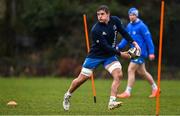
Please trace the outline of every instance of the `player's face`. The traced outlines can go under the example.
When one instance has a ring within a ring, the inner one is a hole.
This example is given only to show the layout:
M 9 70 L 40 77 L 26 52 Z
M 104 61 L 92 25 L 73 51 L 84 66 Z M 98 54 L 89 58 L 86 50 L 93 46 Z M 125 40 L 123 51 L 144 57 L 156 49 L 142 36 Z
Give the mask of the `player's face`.
M 134 14 L 130 14 L 129 17 L 130 21 L 134 22 L 135 20 L 136 22 L 137 16 Z
M 109 19 L 109 15 L 110 16 L 108 12 L 107 14 L 104 10 L 101 10 L 97 11 L 97 17 L 99 22 L 104 23 L 108 23 Z

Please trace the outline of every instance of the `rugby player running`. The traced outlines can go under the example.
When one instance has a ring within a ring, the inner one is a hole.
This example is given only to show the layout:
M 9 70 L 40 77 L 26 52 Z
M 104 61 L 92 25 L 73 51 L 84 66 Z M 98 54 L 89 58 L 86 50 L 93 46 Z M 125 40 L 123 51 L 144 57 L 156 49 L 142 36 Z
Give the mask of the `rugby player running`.
M 101 63 L 107 71 L 112 75 L 113 79 L 113 81 L 111 87 L 110 97 L 108 105 L 108 109 L 113 109 L 118 107 L 121 106 L 122 102 L 118 101 L 116 101 L 116 99 L 118 88 L 120 84 L 120 81 L 123 75 L 122 71 L 122 67 L 116 56 L 116 55 L 121 56 L 121 57 L 126 59 L 130 59 L 130 55 L 126 52 L 121 52 L 118 50 L 116 50 L 116 41 L 118 32 L 131 44 L 132 44 L 139 50 L 141 49 L 140 48 L 138 44 L 134 41 L 128 33 L 123 27 L 120 19 L 116 16 L 110 16 L 110 11 L 107 5 L 102 5 L 98 7 L 97 12 L 97 19 L 98 19 L 97 23 L 93 26 L 91 31 L 92 39 L 92 45 L 90 51 L 87 56 L 82 66 L 81 72 L 80 73 L 78 77 L 73 80 L 69 88 L 65 94 L 64 95 L 63 106 L 64 110 L 69 110 L 70 106 L 70 96 L 71 98 L 73 92 L 85 82 L 93 74 L 93 70 L 99 66 Z

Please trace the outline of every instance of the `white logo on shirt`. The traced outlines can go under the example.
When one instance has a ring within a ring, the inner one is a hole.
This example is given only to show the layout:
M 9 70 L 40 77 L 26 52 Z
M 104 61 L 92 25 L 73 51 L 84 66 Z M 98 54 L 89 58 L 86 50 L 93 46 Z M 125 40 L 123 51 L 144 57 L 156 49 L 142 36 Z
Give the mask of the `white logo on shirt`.
M 107 33 L 106 32 L 102 32 L 102 35 L 107 35 Z
M 136 33 L 136 31 L 133 31 L 132 34 L 135 35 Z
M 96 40 L 96 43 L 99 43 L 99 40 Z

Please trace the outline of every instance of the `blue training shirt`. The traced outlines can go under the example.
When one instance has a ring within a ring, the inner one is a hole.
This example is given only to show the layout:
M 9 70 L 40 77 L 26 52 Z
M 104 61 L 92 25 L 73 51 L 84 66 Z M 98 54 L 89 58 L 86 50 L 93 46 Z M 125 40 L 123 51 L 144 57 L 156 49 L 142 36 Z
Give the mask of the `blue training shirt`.
M 128 33 L 123 27 L 119 18 L 115 16 L 110 16 L 110 22 L 109 20 L 108 24 L 98 22 L 93 26 L 91 30 L 92 40 L 92 45 L 89 53 L 87 57 L 90 58 L 106 58 L 111 57 L 116 55 L 120 55 L 120 53 L 117 49 L 116 51 L 116 44 L 118 31 L 124 38 L 126 38 L 127 41 L 131 43 L 134 41 Z
M 139 19 L 136 20 L 136 21 L 132 23 L 131 21 L 127 26 L 127 30 L 128 32 L 135 41 L 137 42 L 141 49 L 141 57 L 145 58 L 150 54 L 154 54 L 154 45 L 152 40 L 151 35 L 147 26 Z M 118 47 L 119 49 L 123 49 L 127 44 L 127 43 L 126 39 L 123 38 L 119 44 Z M 130 46 L 133 47 L 133 45 Z

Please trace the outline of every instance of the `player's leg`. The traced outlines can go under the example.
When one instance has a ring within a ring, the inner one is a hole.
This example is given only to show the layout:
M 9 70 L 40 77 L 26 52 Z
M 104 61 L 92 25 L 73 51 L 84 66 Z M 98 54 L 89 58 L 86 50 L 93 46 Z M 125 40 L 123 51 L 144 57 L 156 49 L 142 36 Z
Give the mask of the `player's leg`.
M 156 97 L 157 93 L 157 86 L 152 76 L 149 72 L 147 72 L 145 65 L 145 63 L 144 63 L 142 64 L 141 64 L 138 70 L 137 69 L 138 74 L 145 78 L 150 84 L 152 88 L 152 93 L 149 97 L 151 98 Z
M 98 66 L 97 65 L 101 62 L 101 60 L 95 59 L 86 58 L 84 62 L 83 66 L 80 73 L 78 77 L 73 80 L 68 90 L 64 95 L 63 106 L 64 110 L 69 110 L 70 104 L 70 98 L 73 92 L 87 80 L 88 80 L 88 78 L 92 75 L 93 71 L 94 68 Z
M 88 79 L 88 76 L 84 75 L 80 73 L 78 77 L 73 80 L 68 90 L 64 95 L 63 106 L 64 110 L 69 110 L 70 104 L 70 98 L 73 92 L 81 85 Z
M 123 74 L 121 69 L 122 67 L 120 63 L 117 59 L 116 57 L 112 57 L 108 59 L 105 63 L 105 67 L 113 77 L 113 81 L 111 87 L 111 94 L 109 102 L 108 109 L 110 109 L 110 110 L 115 108 L 119 108 L 117 107 L 121 106 L 122 102 L 118 101 L 120 102 L 117 102 L 116 99 L 118 88 L 120 84 L 120 79 L 121 79 Z
M 142 63 L 137 71 L 138 74 L 148 80 L 148 81 L 151 85 L 155 83 L 152 76 L 149 72 L 147 72 L 145 65 L 145 63 L 143 63 L 143 65 Z
M 111 74 L 113 78 L 113 81 L 111 87 L 111 96 L 117 96 L 117 92 L 120 84 L 120 80 L 122 79 L 123 75 L 122 70 L 118 68 L 117 68 L 113 70 Z
M 117 95 L 118 98 L 127 98 L 131 96 L 131 91 L 133 86 L 135 82 L 135 73 L 139 66 L 139 64 L 132 62 L 131 61 L 128 67 L 128 78 L 126 90 L 122 93 Z
M 68 90 L 68 92 L 72 94 L 75 90 L 87 80 L 89 80 L 87 79 L 91 76 L 90 75 L 86 75 L 82 74 L 82 70 L 78 77 L 73 80 Z M 91 72 L 91 74 L 92 74 L 92 73 Z
M 131 87 L 132 88 L 135 82 L 135 73 L 139 66 L 140 65 L 133 62 L 130 62 L 129 66 L 128 67 L 128 82 L 127 86 Z M 131 92 L 130 90 L 129 92 Z

